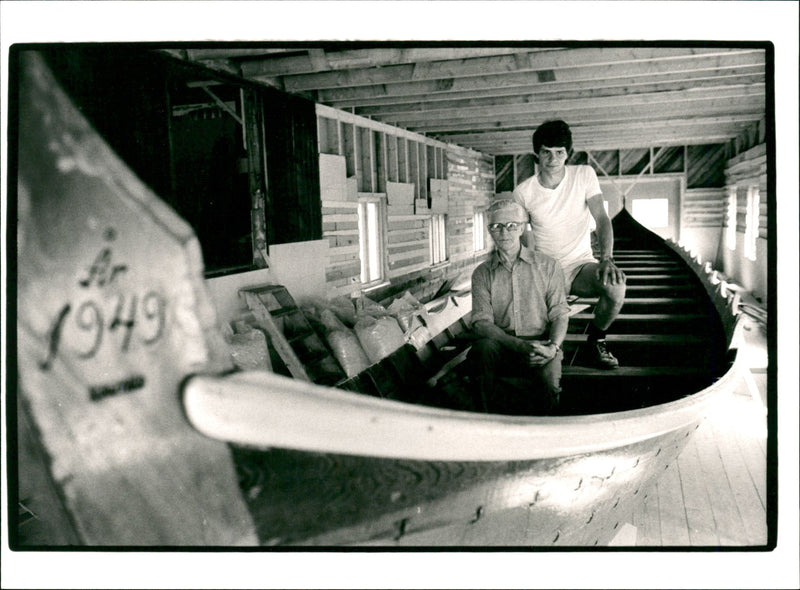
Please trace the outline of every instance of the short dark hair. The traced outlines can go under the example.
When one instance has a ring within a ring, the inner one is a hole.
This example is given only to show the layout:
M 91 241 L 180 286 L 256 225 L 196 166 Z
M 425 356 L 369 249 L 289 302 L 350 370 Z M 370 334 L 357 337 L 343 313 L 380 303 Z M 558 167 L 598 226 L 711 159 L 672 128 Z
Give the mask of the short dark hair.
M 572 135 L 568 124 L 561 120 L 552 120 L 541 124 L 536 130 L 533 135 L 533 149 L 535 154 L 538 154 L 542 146 L 553 147 L 565 147 L 569 156 L 572 152 Z

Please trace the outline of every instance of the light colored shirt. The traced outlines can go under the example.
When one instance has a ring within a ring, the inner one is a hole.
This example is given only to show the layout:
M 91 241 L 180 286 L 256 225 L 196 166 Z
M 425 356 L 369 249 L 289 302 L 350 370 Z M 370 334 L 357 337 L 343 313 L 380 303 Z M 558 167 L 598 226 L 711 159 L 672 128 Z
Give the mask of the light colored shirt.
M 519 184 L 513 192 L 513 199 L 524 207 L 529 216 L 536 251 L 556 259 L 560 263 L 565 274 L 570 274 L 571 269 L 595 260 L 591 246 L 591 232 L 594 227 L 594 221 L 587 203 L 587 199 L 602 192 L 594 168 L 584 165 L 579 166 L 565 166 L 565 176 L 556 188 L 550 189 L 541 185 L 536 175 Z
M 482 320 L 490 321 L 511 335 L 520 336 L 539 336 L 544 334 L 554 320 L 569 313 L 563 274 L 557 262 L 553 259 L 523 247 L 510 268 L 501 262 L 498 252 L 494 251 L 489 259 L 476 268 L 472 276 L 472 324 Z

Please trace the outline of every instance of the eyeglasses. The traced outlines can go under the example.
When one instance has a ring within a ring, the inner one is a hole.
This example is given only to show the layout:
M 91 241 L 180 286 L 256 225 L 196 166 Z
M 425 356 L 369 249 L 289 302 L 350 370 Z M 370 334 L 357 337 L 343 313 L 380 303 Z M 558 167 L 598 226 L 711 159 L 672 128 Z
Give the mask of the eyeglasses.
M 509 222 L 505 223 L 492 223 L 488 225 L 489 232 L 500 232 L 501 228 L 505 228 L 509 232 L 515 231 L 525 225 L 525 222 Z

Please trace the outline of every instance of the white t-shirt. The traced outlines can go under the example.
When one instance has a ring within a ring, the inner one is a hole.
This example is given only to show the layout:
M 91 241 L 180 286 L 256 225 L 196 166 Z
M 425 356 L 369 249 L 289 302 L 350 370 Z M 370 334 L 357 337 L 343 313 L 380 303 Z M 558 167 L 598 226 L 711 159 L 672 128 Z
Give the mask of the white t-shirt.
M 535 175 L 518 185 L 513 193 L 514 200 L 523 206 L 528 213 L 534 237 L 534 249 L 559 261 L 565 274 L 569 275 L 573 269 L 595 260 L 592 252 L 590 232 L 594 229 L 594 220 L 586 202 L 588 198 L 601 193 L 598 180 L 593 168 L 585 165 L 565 166 L 565 176 L 556 188 L 550 189 L 543 187 Z

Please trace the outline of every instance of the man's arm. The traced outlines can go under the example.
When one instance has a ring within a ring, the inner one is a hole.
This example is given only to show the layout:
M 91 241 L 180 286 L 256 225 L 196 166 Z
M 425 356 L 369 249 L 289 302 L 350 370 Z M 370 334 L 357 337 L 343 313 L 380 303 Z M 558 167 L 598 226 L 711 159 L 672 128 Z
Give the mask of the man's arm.
M 614 238 L 612 223 L 606 212 L 604 207 L 602 194 L 599 193 L 587 199 L 587 204 L 596 224 L 596 233 L 600 246 L 600 265 L 597 271 L 597 278 L 604 284 L 610 281 L 613 285 L 625 282 L 624 273 L 614 264 L 612 259 Z
M 531 351 L 531 344 L 521 339 L 507 333 L 490 321 L 484 320 L 480 320 L 472 324 L 473 330 L 477 335 L 485 338 L 489 338 L 499 342 L 510 349 L 520 353 L 526 354 Z
M 569 307 L 566 298 L 564 275 L 559 266 L 556 264 L 545 295 L 548 310 L 549 334 L 549 344 L 538 342 L 534 343 L 534 349 L 542 358 L 543 364 L 553 358 L 562 347 L 568 329 L 569 317 Z

